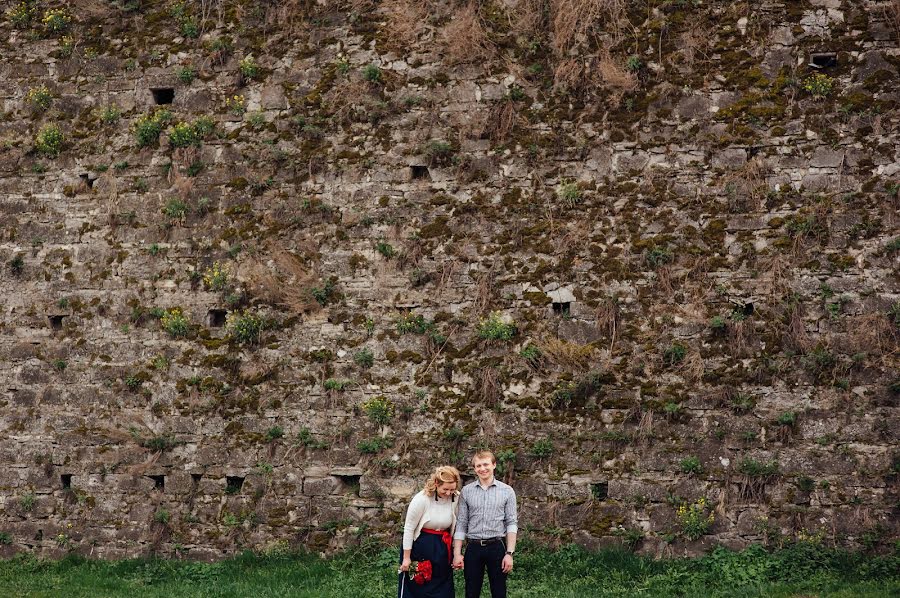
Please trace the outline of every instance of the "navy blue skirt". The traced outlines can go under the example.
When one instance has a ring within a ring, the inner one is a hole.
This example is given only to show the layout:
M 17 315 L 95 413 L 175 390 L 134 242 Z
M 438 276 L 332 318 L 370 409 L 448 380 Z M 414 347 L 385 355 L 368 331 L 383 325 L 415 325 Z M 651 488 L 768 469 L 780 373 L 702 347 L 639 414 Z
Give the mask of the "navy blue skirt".
M 411 561 L 418 561 L 427 560 L 431 562 L 433 570 L 432 579 L 424 584 L 420 585 L 412 580 L 406 572 L 399 575 L 398 590 L 398 598 L 454 598 L 454 588 L 453 573 L 446 544 L 442 541 L 440 536 L 422 532 L 413 544 L 411 552 Z

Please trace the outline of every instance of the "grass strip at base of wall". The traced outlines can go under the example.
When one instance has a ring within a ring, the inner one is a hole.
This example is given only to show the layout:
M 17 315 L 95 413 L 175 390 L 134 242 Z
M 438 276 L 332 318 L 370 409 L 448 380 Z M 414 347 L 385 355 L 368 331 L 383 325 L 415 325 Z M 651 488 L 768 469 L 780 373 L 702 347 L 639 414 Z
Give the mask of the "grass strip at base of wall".
M 518 598 L 571 598 L 619 596 L 787 597 L 801 595 L 862 598 L 900 595 L 900 549 L 889 555 L 853 553 L 800 542 L 772 553 L 757 545 L 736 553 L 719 547 L 701 558 L 656 560 L 619 550 L 588 551 L 573 545 L 556 550 L 531 546 L 517 552 L 514 571 L 509 578 L 509 595 Z M 141 559 L 102 562 L 73 555 L 58 561 L 46 561 L 24 553 L 0 563 L 0 596 L 35 597 L 185 597 L 329 597 L 382 598 L 396 594 L 396 549 L 347 551 L 330 558 L 294 553 L 265 556 L 249 552 L 218 563 L 204 563 L 185 560 Z M 455 573 L 456 596 L 463 596 L 462 573 Z

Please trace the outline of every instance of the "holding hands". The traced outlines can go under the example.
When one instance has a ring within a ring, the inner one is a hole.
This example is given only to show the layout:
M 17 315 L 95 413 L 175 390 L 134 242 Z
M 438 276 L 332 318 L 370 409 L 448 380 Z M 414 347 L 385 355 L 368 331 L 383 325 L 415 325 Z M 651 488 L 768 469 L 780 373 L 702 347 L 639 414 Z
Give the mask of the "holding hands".
M 452 568 L 457 570 L 461 570 L 464 568 L 464 564 L 463 555 L 457 552 L 454 556 L 452 564 Z

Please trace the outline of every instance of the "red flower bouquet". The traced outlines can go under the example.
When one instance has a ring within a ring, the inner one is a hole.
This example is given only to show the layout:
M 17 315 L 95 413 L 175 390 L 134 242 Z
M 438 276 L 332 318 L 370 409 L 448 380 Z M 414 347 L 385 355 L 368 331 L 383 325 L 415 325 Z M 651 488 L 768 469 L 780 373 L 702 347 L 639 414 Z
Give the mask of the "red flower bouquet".
M 432 563 L 427 560 L 422 561 L 416 561 L 412 562 L 408 572 L 410 579 L 416 583 L 422 585 L 431 580 L 433 572 L 432 569 Z

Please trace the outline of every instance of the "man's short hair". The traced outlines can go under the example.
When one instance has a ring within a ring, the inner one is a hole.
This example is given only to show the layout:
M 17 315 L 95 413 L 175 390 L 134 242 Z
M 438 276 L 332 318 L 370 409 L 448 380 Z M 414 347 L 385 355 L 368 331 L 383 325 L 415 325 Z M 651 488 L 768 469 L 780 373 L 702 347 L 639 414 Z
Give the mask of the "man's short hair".
M 493 452 L 489 450 L 480 450 L 473 455 L 472 460 L 472 464 L 477 459 L 482 459 L 489 458 L 493 464 L 496 464 L 496 458 Z

